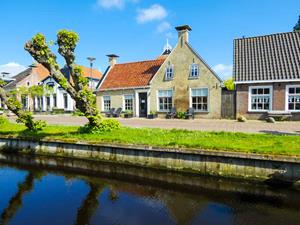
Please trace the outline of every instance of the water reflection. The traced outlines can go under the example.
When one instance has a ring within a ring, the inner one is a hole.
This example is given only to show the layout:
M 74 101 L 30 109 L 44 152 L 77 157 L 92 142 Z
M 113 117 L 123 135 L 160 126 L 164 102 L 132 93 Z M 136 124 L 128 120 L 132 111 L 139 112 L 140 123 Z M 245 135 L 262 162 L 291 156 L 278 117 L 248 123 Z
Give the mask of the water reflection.
M 104 187 L 104 183 L 103 185 L 99 185 L 92 183 L 88 183 L 90 190 L 88 194 L 82 203 L 81 207 L 78 209 L 76 221 L 75 225 L 84 225 L 82 224 L 90 225 L 90 220 L 92 216 L 98 208 L 99 204 L 98 197 L 99 195 L 102 191 Z
M 300 218 L 300 195 L 298 191 L 293 189 L 289 190 L 273 189 L 267 186 L 258 184 L 247 184 L 219 179 L 205 178 L 190 176 L 188 180 L 192 184 L 202 184 L 195 187 L 191 185 L 180 185 L 176 184 L 150 181 L 116 176 L 122 170 L 113 165 L 113 174 L 110 169 L 110 176 L 106 173 L 87 174 L 81 171 L 54 169 L 40 165 L 38 166 L 23 165 L 19 159 L 18 163 L 0 162 L 0 203 L 1 225 L 49 225 L 71 224 L 82 225 L 111 224 L 130 225 L 141 224 L 145 225 L 160 224 L 169 225 L 173 224 L 186 225 L 206 224 L 211 225 L 263 225 L 268 224 L 277 225 L 281 224 L 290 225 L 299 224 Z M 178 174 L 168 174 L 168 179 L 175 181 Z M 141 174 L 141 169 L 136 169 L 137 174 Z

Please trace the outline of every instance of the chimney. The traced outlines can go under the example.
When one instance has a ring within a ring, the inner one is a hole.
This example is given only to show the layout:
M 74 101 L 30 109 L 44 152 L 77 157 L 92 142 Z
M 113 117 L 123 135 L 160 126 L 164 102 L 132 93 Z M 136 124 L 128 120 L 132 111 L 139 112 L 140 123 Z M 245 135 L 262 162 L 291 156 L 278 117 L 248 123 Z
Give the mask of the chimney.
M 190 26 L 188 25 L 184 25 L 182 26 L 178 26 L 174 28 L 177 30 L 178 34 L 178 42 L 182 43 L 181 44 L 182 47 L 184 43 L 188 43 L 189 41 L 189 31 L 191 31 L 192 30 Z
M 106 56 L 109 58 L 109 63 L 112 68 L 117 62 L 117 58 L 120 56 L 114 54 L 110 54 Z

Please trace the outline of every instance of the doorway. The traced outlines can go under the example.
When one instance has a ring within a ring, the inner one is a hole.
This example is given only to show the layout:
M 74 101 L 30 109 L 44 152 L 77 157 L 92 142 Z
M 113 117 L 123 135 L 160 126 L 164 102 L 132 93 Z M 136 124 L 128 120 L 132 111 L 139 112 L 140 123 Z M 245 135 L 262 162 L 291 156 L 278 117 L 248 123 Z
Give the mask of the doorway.
M 139 93 L 139 117 L 147 117 L 147 92 L 143 93 Z

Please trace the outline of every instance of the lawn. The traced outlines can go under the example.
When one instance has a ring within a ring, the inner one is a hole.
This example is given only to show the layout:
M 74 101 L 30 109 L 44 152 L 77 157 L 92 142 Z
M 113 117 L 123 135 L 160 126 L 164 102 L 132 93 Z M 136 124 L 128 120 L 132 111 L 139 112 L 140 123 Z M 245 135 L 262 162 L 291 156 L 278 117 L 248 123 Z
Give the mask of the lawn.
M 277 135 L 265 134 L 250 134 L 242 133 L 220 132 L 206 132 L 198 131 L 153 129 L 148 128 L 142 129 L 124 127 L 119 130 L 97 134 L 84 134 L 78 133 L 78 126 L 48 126 L 42 131 L 35 133 L 26 131 L 24 125 L 14 124 L 1 124 L 0 136 L 6 136 L 28 138 L 38 140 L 58 140 L 75 142 L 73 141 L 83 141 L 93 143 L 110 143 L 131 144 L 155 146 L 159 147 L 188 148 L 194 148 L 212 150 L 219 150 L 254 153 L 266 154 L 287 155 L 300 156 L 300 136 Z

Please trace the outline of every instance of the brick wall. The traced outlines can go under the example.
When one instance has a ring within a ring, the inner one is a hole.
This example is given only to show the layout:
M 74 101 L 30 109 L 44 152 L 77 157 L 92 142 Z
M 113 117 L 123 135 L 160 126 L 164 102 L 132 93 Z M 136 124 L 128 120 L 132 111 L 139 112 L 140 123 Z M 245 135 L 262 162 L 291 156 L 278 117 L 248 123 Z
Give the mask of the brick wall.
M 276 83 L 254 84 L 240 84 L 236 85 L 236 92 L 237 90 L 236 97 L 236 103 L 237 103 L 236 107 L 236 111 L 237 115 L 243 115 L 247 117 L 249 119 L 263 119 L 266 117 L 266 113 L 256 112 L 249 112 L 248 109 L 248 96 L 249 86 L 273 86 L 272 110 L 276 110 L 285 111 L 286 91 L 286 85 L 293 85 L 300 84 L 300 82 L 292 82 L 294 83 L 288 82 L 290 83 Z M 300 113 L 293 113 L 293 119 L 299 120 L 300 118 Z

